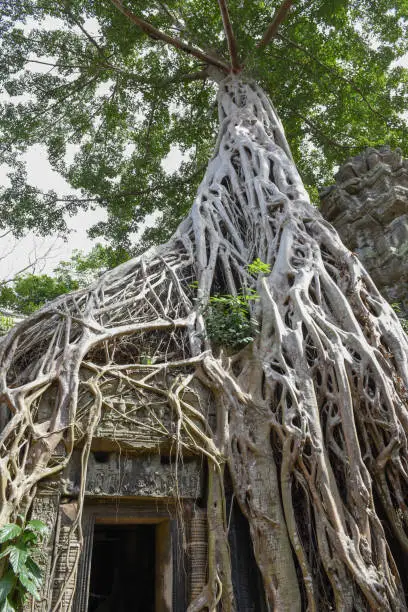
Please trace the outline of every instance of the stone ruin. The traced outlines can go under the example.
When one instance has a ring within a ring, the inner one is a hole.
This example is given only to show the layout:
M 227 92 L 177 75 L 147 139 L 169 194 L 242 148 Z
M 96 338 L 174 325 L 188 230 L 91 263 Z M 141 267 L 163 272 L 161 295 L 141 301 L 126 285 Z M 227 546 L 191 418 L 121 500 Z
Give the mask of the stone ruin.
M 53 480 L 42 480 L 33 504 L 31 517 L 45 522 L 49 528 L 48 538 L 37 558 L 45 577 L 40 601 L 29 600 L 24 611 L 39 612 L 61 611 L 90 612 L 185 612 L 190 602 L 200 594 L 207 581 L 207 523 L 205 511 L 205 470 L 199 457 L 185 454 L 178 465 L 174 458 L 171 439 L 158 432 L 153 419 L 157 406 L 150 406 L 133 422 L 123 410 L 123 400 L 119 399 L 104 414 L 94 434 L 86 478 L 84 509 L 82 519 L 83 545 L 80 553 L 80 542 L 72 527 L 77 515 L 81 469 L 81 447 L 76 448 L 66 469 Z M 229 543 L 233 553 L 236 594 L 240 602 L 240 610 L 265 612 L 261 579 L 251 548 L 248 526 L 230 492 L 228 502 L 230 529 Z M 170 431 L 172 423 L 163 423 Z
M 157 432 L 147 409 L 143 426 L 124 417 L 119 398 L 104 415 L 95 432 L 90 455 L 85 490 L 85 506 L 82 520 L 83 546 L 78 567 L 75 562 L 81 542 L 72 540 L 72 525 L 76 515 L 81 475 L 81 447 L 77 448 L 65 472 L 51 481 L 43 481 L 34 500 L 31 517 L 41 519 L 49 526 L 49 535 L 39 559 L 45 575 L 41 602 L 30 601 L 25 609 L 37 612 L 61 611 L 92 612 L 135 610 L 146 612 L 185 612 L 190 601 L 200 593 L 206 582 L 207 523 L 205 513 L 205 486 L 204 469 L 198 456 L 184 456 L 181 465 L 174 461 L 171 447 Z M 338 172 L 335 185 L 326 189 L 321 196 L 321 212 L 337 229 L 345 244 L 358 255 L 387 299 L 399 303 L 408 312 L 408 161 L 402 159 L 400 152 L 384 148 L 368 149 L 362 154 L 347 161 Z M 233 563 L 233 578 L 239 611 L 266 612 L 261 579 L 253 555 L 247 523 L 230 493 L 228 503 L 229 537 Z
M 349 159 L 337 172 L 335 185 L 328 187 L 320 194 L 322 214 L 336 229 L 345 245 L 357 254 L 373 279 L 377 287 L 390 303 L 399 303 L 402 311 L 408 316 L 408 160 L 402 158 L 400 149 L 392 150 L 386 146 L 377 149 L 368 148 L 360 155 Z

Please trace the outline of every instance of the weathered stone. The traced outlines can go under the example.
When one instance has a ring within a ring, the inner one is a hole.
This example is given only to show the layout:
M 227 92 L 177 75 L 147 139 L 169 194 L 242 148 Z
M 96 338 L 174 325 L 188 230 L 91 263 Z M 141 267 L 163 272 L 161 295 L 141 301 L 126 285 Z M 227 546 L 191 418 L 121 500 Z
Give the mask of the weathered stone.
M 368 148 L 360 155 L 350 159 L 341 167 L 336 176 L 336 184 L 325 189 L 321 194 L 321 211 L 325 218 L 336 228 L 345 244 L 356 253 L 372 277 L 378 288 L 389 302 L 400 302 L 404 311 L 408 313 L 408 160 L 403 160 L 399 148 L 394 151 L 385 146 L 377 149 Z
M 104 496 L 109 497 L 122 496 L 129 497 L 134 496 L 160 498 L 178 497 L 195 499 L 202 496 L 202 467 L 200 458 L 191 457 L 185 458 L 176 465 L 175 461 L 166 459 L 164 464 L 159 454 L 133 455 L 122 455 L 115 453 L 103 453 L 102 458 L 100 453 L 91 453 L 89 458 L 86 485 L 86 496 Z M 63 494 L 73 496 L 78 495 L 81 471 L 80 464 L 80 451 L 75 451 L 63 477 Z
M 59 529 L 58 538 L 55 545 L 53 562 L 54 570 L 51 579 L 52 597 L 51 595 L 52 610 L 58 610 L 58 612 L 70 612 L 74 599 L 79 558 L 81 553 L 81 545 L 78 532 L 75 528 L 75 523 L 77 519 L 78 507 L 77 502 L 60 504 L 59 513 Z
M 35 556 L 35 560 L 42 570 L 43 579 L 39 602 L 30 597 L 24 607 L 25 612 L 48 612 L 49 608 L 49 603 L 51 583 L 52 565 L 55 539 L 58 530 L 57 527 L 59 511 L 59 494 L 55 493 L 48 495 L 44 495 L 42 490 L 35 498 L 32 505 L 31 518 L 41 520 L 48 528 L 48 533 L 40 548 Z

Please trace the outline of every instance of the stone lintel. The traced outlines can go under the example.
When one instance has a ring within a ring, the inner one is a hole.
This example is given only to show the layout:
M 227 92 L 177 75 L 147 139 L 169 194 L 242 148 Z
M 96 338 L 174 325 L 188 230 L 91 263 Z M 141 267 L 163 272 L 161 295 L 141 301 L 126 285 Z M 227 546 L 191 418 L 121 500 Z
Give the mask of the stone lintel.
M 177 463 L 171 458 L 165 457 L 164 461 L 158 453 L 141 455 L 91 452 L 89 458 L 86 485 L 86 496 L 93 497 L 118 497 L 173 498 L 177 497 L 197 499 L 203 495 L 202 469 L 202 460 L 197 457 L 185 457 Z M 63 475 L 62 482 L 62 494 L 73 497 L 78 495 L 81 471 L 80 464 L 80 451 L 76 450 Z

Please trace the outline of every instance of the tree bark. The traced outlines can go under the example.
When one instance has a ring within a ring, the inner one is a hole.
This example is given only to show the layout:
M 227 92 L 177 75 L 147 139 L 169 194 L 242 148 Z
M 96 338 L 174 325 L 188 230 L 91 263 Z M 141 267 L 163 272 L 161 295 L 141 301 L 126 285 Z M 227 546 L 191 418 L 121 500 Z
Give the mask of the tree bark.
M 164 426 L 164 417 L 156 414 L 165 438 L 173 440 L 178 456 L 186 450 L 205 456 L 212 480 L 208 496 L 210 529 L 208 586 L 189 610 L 235 609 L 228 555 L 223 474 L 227 464 L 236 497 L 249 525 L 255 554 L 271 609 L 290 612 L 298 610 L 407 610 L 400 578 L 379 516 L 386 516 L 388 536 L 408 553 L 406 500 L 408 473 L 407 431 L 408 344 L 397 318 L 355 256 L 344 247 L 334 230 L 311 204 L 292 159 L 279 118 L 264 92 L 255 84 L 230 75 L 219 84 L 220 130 L 216 147 L 189 215 L 169 242 L 107 273 L 91 288 L 58 299 L 22 323 L 1 340 L 1 400 L 10 410 L 10 421 L 1 435 L 0 490 L 3 522 L 30 503 L 36 482 L 60 470 L 68 460 L 73 446 L 94 420 L 89 414 L 108 409 L 118 397 L 134 411 L 136 405 L 154 411 L 155 402 L 164 400 L 174 428 Z M 212 294 L 236 294 L 249 289 L 256 290 L 260 299 L 251 303 L 251 314 L 259 324 L 254 341 L 239 351 L 211 346 L 205 329 L 206 305 Z M 210 393 L 217 413 L 216 427 L 206 418 L 204 388 Z M 253 276 L 246 266 L 257 258 L 270 265 L 270 273 Z M 41 421 L 41 401 L 51 406 L 51 416 Z M 59 460 L 53 451 L 63 442 L 67 455 Z M 382 507 L 374 505 L 374 492 Z M 148 353 L 150 364 L 142 363 Z

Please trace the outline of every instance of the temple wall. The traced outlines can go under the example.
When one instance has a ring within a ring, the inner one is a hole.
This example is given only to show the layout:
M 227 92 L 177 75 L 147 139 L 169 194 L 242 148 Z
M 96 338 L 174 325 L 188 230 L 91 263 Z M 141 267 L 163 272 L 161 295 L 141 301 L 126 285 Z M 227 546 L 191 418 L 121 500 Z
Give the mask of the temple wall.
M 49 534 L 37 559 L 44 573 L 41 601 L 29 600 L 25 607 L 25 612 L 49 612 L 55 608 L 59 612 L 86 612 L 87 607 L 92 550 L 92 537 L 95 521 L 104 521 L 108 524 L 157 523 L 156 558 L 157 612 L 185 611 L 187 597 L 204 587 L 206 576 L 206 519 L 204 511 L 194 511 L 195 504 L 204 494 L 202 459 L 190 456 L 177 463 L 170 457 L 148 454 L 134 454 L 127 451 L 113 452 L 91 452 L 88 465 L 84 506 L 81 520 L 82 544 L 77 530 L 79 485 L 81 470 L 81 450 L 76 449 L 68 466 L 58 479 L 45 481 L 35 499 L 32 508 L 32 518 L 40 519 L 49 526 Z
M 341 166 L 335 178 L 335 185 L 328 187 L 320 193 L 322 214 L 335 227 L 346 246 L 356 253 L 372 277 L 377 287 L 390 303 L 398 302 L 406 316 L 408 312 L 408 160 L 403 159 L 399 150 L 392 151 L 389 147 L 384 146 L 377 149 L 368 148 L 361 155 L 351 158 Z

